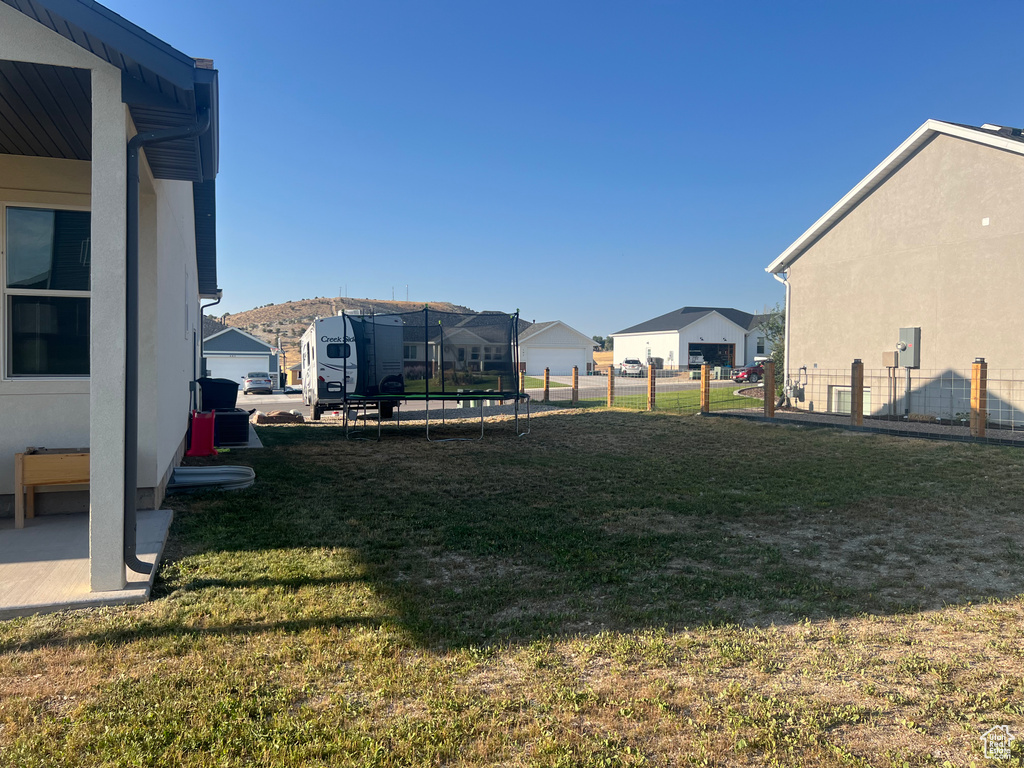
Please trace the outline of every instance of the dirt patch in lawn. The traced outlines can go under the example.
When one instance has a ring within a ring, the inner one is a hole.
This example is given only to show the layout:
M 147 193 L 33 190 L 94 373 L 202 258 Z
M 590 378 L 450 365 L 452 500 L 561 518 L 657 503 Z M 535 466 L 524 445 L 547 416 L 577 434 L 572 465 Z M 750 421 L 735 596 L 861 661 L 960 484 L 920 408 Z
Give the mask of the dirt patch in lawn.
M 892 499 L 869 499 L 858 504 L 813 515 L 796 514 L 788 521 L 779 518 L 770 526 L 752 525 L 748 520 L 730 525 L 735 533 L 776 549 L 786 557 L 800 562 L 827 579 L 861 590 L 867 590 L 887 601 L 931 609 L 952 603 L 1017 594 L 1024 591 L 1024 548 L 1024 520 L 1020 516 L 998 512 L 984 506 L 954 506 L 935 501 Z

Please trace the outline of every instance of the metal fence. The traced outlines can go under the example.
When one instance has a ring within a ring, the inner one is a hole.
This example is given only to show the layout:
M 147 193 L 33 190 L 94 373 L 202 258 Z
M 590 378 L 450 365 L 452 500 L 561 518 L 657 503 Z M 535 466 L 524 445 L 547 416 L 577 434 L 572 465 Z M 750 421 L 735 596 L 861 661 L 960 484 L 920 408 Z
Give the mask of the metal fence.
M 858 382 L 857 362 L 851 368 L 834 370 L 796 367 L 785 388 L 786 404 L 775 415 L 780 419 L 853 427 L 873 431 L 957 440 L 967 440 L 1024 445 L 1024 370 L 989 370 L 984 362 L 980 360 L 969 366 L 959 369 L 908 369 L 904 368 L 860 369 L 863 385 Z
M 702 370 L 669 370 L 648 368 L 639 376 L 627 376 L 613 368 L 610 377 L 607 369 L 581 374 L 577 371 L 548 370 L 545 388 L 545 376 L 525 377 L 524 387 L 534 401 L 566 407 L 609 407 L 682 413 L 696 413 L 702 410 Z M 705 395 L 707 411 L 763 412 L 763 383 L 734 382 L 730 369 L 716 370 L 708 368 Z
M 627 377 L 617 370 L 600 370 L 582 375 L 577 370 L 549 371 L 543 376 L 524 378 L 524 385 L 534 401 L 565 407 L 609 407 L 682 413 L 705 413 L 775 419 L 779 421 L 833 426 L 920 437 L 1024 445 L 1024 370 L 990 370 L 980 358 L 968 368 L 939 370 L 890 368 L 866 370 L 858 360 L 848 369 L 795 368 L 779 399 L 771 383 L 732 381 L 733 372 L 706 367 L 691 371 L 648 369 L 640 377 Z M 771 363 L 765 365 L 765 376 L 774 379 Z M 773 393 L 766 403 L 765 392 Z

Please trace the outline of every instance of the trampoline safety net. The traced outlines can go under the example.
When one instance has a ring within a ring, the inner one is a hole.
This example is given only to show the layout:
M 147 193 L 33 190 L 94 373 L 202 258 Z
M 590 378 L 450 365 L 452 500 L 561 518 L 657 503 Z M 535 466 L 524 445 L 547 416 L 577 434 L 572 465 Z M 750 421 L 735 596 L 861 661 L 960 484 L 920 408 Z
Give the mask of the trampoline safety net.
M 518 313 L 484 312 L 457 313 L 432 310 L 428 307 L 421 311 L 380 315 L 344 315 L 352 323 L 353 337 L 359 352 L 359 394 L 365 397 L 424 399 L 455 399 L 480 396 L 515 398 L 519 395 Z

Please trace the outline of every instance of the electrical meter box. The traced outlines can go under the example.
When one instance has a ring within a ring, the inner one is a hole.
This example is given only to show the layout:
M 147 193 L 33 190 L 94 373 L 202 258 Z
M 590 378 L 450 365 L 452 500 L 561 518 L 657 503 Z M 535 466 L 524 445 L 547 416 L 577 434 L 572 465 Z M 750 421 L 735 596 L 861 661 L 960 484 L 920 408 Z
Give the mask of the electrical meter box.
M 899 360 L 899 367 L 908 368 L 920 368 L 920 327 L 900 328 L 899 342 L 897 345 Z

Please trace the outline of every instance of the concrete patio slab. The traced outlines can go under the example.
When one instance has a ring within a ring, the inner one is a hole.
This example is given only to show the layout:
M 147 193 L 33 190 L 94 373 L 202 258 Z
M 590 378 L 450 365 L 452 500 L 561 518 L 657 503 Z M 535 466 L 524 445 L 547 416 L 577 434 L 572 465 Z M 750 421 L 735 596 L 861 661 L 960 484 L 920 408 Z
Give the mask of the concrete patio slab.
M 89 589 L 89 537 L 88 514 L 45 515 L 27 520 L 25 529 L 15 530 L 13 519 L 0 519 L 0 619 L 79 608 L 143 603 L 149 599 L 157 565 L 164 549 L 173 515 L 171 510 L 148 510 L 137 512 L 137 550 L 139 559 L 155 566 L 149 576 L 128 571 L 128 584 L 123 590 L 93 593 Z

